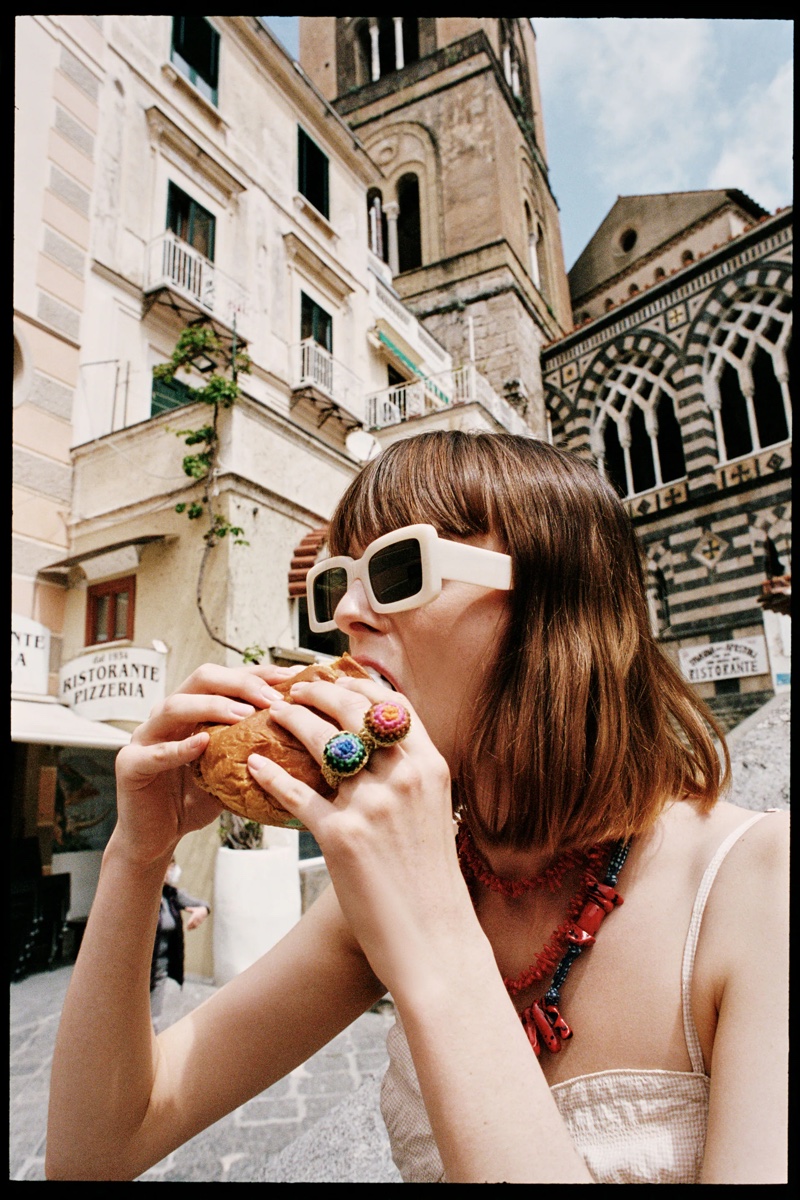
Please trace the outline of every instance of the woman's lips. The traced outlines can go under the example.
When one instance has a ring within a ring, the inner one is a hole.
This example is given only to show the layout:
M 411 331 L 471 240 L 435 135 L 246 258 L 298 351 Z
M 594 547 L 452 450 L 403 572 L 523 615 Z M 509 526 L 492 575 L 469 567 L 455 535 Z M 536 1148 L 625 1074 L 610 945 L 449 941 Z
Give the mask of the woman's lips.
M 360 659 L 356 659 L 359 663 L 370 675 L 375 681 L 383 684 L 396 691 L 399 690 L 393 679 L 385 673 L 383 669 L 378 665 L 372 662 Z

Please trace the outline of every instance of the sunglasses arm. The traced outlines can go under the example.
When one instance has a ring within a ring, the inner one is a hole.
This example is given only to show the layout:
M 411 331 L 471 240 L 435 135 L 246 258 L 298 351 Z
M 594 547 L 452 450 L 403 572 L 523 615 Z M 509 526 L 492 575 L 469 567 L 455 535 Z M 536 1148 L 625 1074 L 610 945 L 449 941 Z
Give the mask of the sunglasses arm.
M 440 540 L 438 546 L 442 578 L 475 584 L 500 590 L 510 590 L 512 585 L 511 574 L 511 559 L 509 555 L 470 545 L 456 542 Z

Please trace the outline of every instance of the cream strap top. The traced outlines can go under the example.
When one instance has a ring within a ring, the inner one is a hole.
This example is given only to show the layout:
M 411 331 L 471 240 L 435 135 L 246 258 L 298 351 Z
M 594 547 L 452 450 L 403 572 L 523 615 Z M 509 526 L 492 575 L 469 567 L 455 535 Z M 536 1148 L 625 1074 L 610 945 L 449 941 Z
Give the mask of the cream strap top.
M 732 830 L 719 847 L 705 871 L 694 902 L 683 954 L 681 992 L 685 1036 L 692 1072 L 652 1069 L 613 1069 L 576 1077 L 551 1086 L 551 1093 L 575 1143 L 596 1183 L 699 1183 L 705 1143 L 710 1079 L 706 1073 L 699 1039 L 691 1011 L 691 983 L 700 928 L 707 899 L 722 861 L 744 832 L 767 813 L 759 812 Z M 387 1038 L 389 1062 L 381 1087 L 381 1110 L 389 1134 L 394 1162 L 406 1183 L 445 1182 L 443 1165 L 427 1118 L 405 1033 L 399 1015 Z

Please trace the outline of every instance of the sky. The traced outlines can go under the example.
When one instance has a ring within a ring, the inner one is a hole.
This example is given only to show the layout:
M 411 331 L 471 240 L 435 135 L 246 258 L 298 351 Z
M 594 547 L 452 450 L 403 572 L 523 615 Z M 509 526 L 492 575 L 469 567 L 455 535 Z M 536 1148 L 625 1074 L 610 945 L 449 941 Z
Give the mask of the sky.
M 565 262 L 568 271 L 619 196 L 721 188 L 739 188 L 769 212 L 793 202 L 793 22 L 789 20 L 702 18 L 534 18 L 550 184 L 559 207 Z M 298 17 L 266 17 L 267 22 L 292 56 L 298 57 Z

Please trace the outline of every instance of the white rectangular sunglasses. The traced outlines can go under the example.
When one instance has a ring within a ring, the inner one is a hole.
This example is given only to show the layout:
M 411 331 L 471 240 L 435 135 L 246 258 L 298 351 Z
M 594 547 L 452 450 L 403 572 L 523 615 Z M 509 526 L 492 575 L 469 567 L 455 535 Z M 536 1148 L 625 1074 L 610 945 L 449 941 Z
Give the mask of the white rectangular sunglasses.
M 360 559 L 342 556 L 322 560 L 309 570 L 306 581 L 309 624 L 313 632 L 327 632 L 337 628 L 334 615 L 338 605 L 355 579 L 360 580 L 373 610 L 377 613 L 393 613 L 424 606 L 440 594 L 443 579 L 475 584 L 498 590 L 509 590 L 511 586 L 511 559 L 509 555 L 464 543 L 442 539 L 431 524 L 415 524 L 397 529 L 374 540 Z

